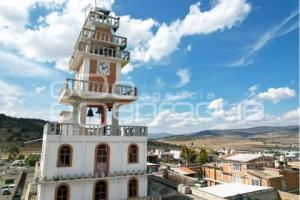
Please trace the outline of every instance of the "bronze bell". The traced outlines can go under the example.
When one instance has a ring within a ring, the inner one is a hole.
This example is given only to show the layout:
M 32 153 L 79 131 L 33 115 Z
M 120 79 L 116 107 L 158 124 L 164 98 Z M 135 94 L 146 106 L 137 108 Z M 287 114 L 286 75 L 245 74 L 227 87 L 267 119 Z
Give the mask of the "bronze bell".
M 89 110 L 88 109 L 87 117 L 94 117 L 93 112 L 91 108 L 91 106 Z
M 101 110 L 99 106 L 96 112 L 96 114 L 101 114 Z

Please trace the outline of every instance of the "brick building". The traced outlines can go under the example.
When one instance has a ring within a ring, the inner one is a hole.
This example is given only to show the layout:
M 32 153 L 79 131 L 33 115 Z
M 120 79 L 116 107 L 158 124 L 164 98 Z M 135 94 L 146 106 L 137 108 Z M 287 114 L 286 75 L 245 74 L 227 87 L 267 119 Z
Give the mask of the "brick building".
M 260 186 L 272 187 L 275 189 L 286 191 L 291 191 L 298 190 L 299 186 L 299 171 L 288 168 L 275 168 L 273 159 L 269 157 L 265 157 L 260 154 L 236 154 L 234 155 L 226 156 L 216 162 L 204 165 L 202 169 L 203 176 L 208 182 L 208 186 L 211 186 L 223 183 L 237 183 Z

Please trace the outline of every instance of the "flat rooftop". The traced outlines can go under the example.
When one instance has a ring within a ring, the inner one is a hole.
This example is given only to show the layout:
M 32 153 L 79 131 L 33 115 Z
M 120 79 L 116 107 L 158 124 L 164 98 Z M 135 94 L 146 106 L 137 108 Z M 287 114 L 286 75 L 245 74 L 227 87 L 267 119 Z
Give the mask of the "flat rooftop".
M 212 195 L 224 198 L 229 197 L 235 196 L 239 194 L 243 194 L 260 191 L 272 189 L 271 187 L 266 187 L 249 185 L 233 183 L 229 183 L 227 184 L 222 184 L 214 186 L 206 187 L 202 188 L 198 188 L 198 190 Z
M 223 158 L 223 160 L 235 161 L 242 162 L 249 162 L 249 161 L 257 159 L 263 156 L 264 155 L 258 154 L 237 154 Z
M 279 174 L 279 170 L 274 168 L 275 169 L 265 168 L 262 169 L 250 169 L 246 171 L 252 175 L 262 178 L 268 179 L 280 177 L 282 176 Z

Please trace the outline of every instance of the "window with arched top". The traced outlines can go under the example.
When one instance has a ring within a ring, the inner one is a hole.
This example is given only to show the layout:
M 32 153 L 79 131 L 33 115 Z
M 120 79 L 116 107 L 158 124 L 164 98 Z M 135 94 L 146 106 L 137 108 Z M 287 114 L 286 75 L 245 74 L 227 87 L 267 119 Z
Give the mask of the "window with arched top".
M 58 150 L 58 155 L 57 166 L 60 167 L 71 167 L 72 165 L 72 157 L 73 149 L 71 145 L 67 144 L 64 144 L 60 146 Z
M 56 189 L 55 200 L 69 200 L 70 191 L 69 190 L 69 186 L 66 184 L 63 184 L 59 185 Z
M 110 153 L 110 149 L 108 145 L 106 144 L 99 144 L 101 145 L 97 145 L 95 151 L 95 173 L 97 177 L 102 177 L 107 176 L 107 175 L 109 171 L 109 167 Z
M 128 198 L 134 198 L 138 197 L 138 180 L 135 178 L 133 178 L 129 180 L 128 185 Z
M 137 145 L 135 144 L 131 144 L 130 146 L 129 144 L 128 151 L 128 163 L 138 163 L 139 157 L 138 158 L 139 150 L 139 149 Z
M 102 180 L 100 181 L 99 181 L 95 184 L 94 189 L 94 200 L 106 200 L 108 199 L 108 195 L 107 190 L 108 192 L 108 186 L 106 181 Z

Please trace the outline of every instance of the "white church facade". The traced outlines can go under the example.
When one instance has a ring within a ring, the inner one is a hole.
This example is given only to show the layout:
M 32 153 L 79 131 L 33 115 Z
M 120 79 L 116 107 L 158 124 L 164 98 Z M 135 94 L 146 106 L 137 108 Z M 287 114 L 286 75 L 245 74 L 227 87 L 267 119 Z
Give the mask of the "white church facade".
M 66 80 L 59 97 L 58 102 L 72 107 L 72 111 L 62 111 L 60 122 L 56 123 L 47 123 L 44 128 L 41 162 L 36 168 L 37 195 L 39 200 L 97 200 L 150 199 L 147 195 L 147 127 L 137 126 L 125 126 L 119 125 L 119 108 L 137 100 L 137 88 L 132 85 L 125 85 L 120 82 L 121 70 L 130 61 L 130 53 L 126 51 L 127 39 L 123 37 L 114 35 L 119 26 L 119 18 L 111 16 L 109 11 L 94 7 L 89 13 L 86 18 L 81 32 L 75 45 L 73 54 L 69 63 L 69 69 L 75 71 L 75 77 Z

